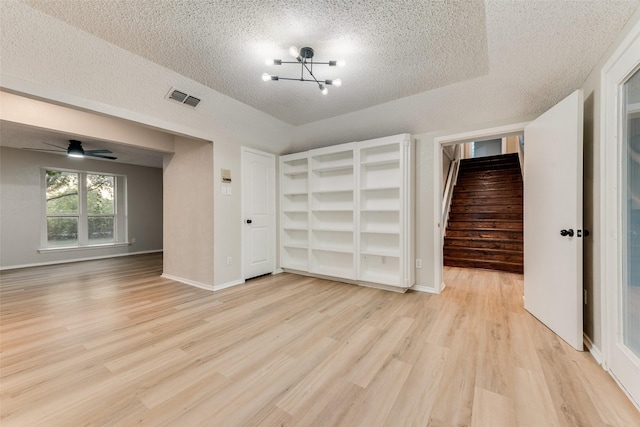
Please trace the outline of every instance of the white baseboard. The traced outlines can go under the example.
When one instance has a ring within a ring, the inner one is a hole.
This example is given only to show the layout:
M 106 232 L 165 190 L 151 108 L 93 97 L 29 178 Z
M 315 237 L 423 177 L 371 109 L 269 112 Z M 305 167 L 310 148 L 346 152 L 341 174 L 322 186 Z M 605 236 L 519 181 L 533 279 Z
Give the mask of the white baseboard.
M 601 352 L 598 348 L 598 347 L 594 345 L 590 338 L 584 333 L 583 334 L 583 341 L 585 346 L 594 358 L 599 365 L 602 365 L 603 360 Z
M 273 275 L 284 273 L 284 270 L 281 268 L 279 268 L 275 270 L 272 272 L 272 276 Z
M 161 276 L 161 277 L 178 282 L 192 286 L 211 291 L 215 290 L 213 285 L 210 285 L 195 281 L 164 273 Z
M 139 255 L 153 253 L 160 253 L 164 251 L 160 249 L 158 250 L 143 251 L 135 252 L 131 252 L 119 254 L 107 255 L 91 257 L 79 258 L 46 262 L 33 263 L 27 264 L 8 266 L 0 267 L 0 271 L 33 267 L 70 263 L 95 260 L 112 258 L 128 256 Z
M 241 279 L 237 280 L 218 285 L 214 285 L 213 288 L 214 291 L 218 291 L 235 286 L 240 285 L 245 283 L 245 280 Z
M 415 291 L 429 293 L 435 294 L 440 293 L 435 288 L 422 285 L 415 285 L 411 287 L 408 289 Z

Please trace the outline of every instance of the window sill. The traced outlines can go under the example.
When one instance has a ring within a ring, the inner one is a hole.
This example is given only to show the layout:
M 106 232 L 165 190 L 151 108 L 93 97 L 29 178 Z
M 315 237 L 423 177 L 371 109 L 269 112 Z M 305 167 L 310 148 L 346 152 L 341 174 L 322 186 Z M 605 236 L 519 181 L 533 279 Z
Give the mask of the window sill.
M 103 244 L 80 246 L 66 246 L 47 248 L 37 248 L 38 253 L 63 252 L 69 252 L 89 250 L 96 249 L 104 249 L 122 247 L 130 246 L 132 244 L 129 242 L 122 243 L 115 243 Z

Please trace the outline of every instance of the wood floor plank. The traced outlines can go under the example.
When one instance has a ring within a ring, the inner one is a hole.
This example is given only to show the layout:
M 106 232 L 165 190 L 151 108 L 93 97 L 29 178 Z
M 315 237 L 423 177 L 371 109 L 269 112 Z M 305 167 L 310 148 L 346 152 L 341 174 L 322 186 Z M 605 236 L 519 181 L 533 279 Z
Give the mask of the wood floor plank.
M 609 375 L 588 354 L 575 351 L 524 310 L 522 275 L 445 267 L 445 290 L 439 295 L 410 292 L 400 294 L 285 273 L 267 276 L 216 293 L 161 278 L 162 254 L 150 254 L 0 272 L 0 425 L 9 426 L 137 425 L 142 426 L 406 426 L 640 426 L 640 415 Z

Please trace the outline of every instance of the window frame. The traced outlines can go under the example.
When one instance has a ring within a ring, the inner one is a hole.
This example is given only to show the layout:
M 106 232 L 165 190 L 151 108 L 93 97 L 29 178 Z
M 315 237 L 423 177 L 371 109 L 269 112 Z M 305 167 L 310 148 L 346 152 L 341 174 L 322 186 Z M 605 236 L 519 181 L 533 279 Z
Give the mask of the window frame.
M 127 176 L 123 175 L 105 172 L 88 171 L 54 167 L 42 167 L 41 172 L 41 240 L 38 252 L 61 251 L 69 251 L 109 247 L 128 246 L 128 225 L 127 202 Z M 78 214 L 47 214 L 47 198 L 46 176 L 49 171 L 78 174 Z M 89 214 L 88 209 L 87 175 L 98 175 L 114 177 L 114 215 L 96 214 Z M 49 217 L 67 217 L 78 218 L 78 241 L 77 245 L 57 246 L 49 246 L 47 231 L 47 221 Z M 88 220 L 92 217 L 106 217 L 114 217 L 114 241 L 105 243 L 90 243 L 88 233 Z

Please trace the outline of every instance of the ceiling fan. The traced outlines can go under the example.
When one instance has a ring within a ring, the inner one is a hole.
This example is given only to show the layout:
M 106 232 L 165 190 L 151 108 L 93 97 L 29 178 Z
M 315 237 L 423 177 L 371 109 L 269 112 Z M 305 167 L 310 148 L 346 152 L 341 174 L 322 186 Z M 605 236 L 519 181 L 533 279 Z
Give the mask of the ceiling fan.
M 82 147 L 82 142 L 77 140 L 69 140 L 69 144 L 68 148 L 61 147 L 50 143 L 44 142 L 42 143 L 56 148 L 58 150 L 46 149 L 28 149 L 35 151 L 60 152 L 66 152 L 68 157 L 73 157 L 77 158 L 90 157 L 100 158 L 112 160 L 116 160 L 118 158 L 112 156 L 104 155 L 112 153 L 110 150 L 106 149 L 88 150 L 84 150 Z

